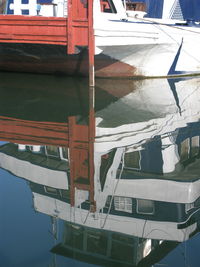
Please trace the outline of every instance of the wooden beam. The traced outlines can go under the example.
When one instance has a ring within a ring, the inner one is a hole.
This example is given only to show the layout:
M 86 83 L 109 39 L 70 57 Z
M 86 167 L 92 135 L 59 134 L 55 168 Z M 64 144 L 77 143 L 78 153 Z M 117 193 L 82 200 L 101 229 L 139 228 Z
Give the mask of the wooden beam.
M 67 40 L 66 31 L 67 23 L 66 18 L 34 16 L 8 15 L 0 15 L 0 43 L 29 43 L 48 44 L 67 45 Z

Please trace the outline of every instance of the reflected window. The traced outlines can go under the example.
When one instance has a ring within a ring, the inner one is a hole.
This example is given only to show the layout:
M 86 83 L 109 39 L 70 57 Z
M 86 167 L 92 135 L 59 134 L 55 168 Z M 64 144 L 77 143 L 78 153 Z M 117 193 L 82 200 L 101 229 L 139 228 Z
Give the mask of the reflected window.
M 131 152 L 125 153 L 124 160 L 124 164 L 125 168 L 137 169 L 141 169 L 140 164 L 141 156 L 140 151 L 135 151 Z
M 115 6 L 114 5 L 112 0 L 100 0 L 101 12 L 106 13 L 117 13 L 116 10 Z
M 55 146 L 49 145 L 50 146 L 46 146 L 46 152 L 48 156 L 56 157 L 60 157 L 59 150 L 59 148 Z
M 37 145 L 31 145 L 33 146 L 28 146 L 30 151 L 34 152 L 35 153 L 40 153 L 41 151 L 41 146 Z
M 134 257 L 133 253 L 134 249 L 134 240 L 128 236 L 124 236 L 120 234 L 114 233 L 112 236 L 112 243 L 111 254 L 111 258 L 121 261 L 121 262 L 132 263 L 134 262 Z
M 87 251 L 93 253 L 97 254 L 106 255 L 107 249 L 107 237 L 105 232 L 99 232 L 87 230 Z
M 150 200 L 141 199 L 137 199 L 137 213 L 142 214 L 154 214 L 154 201 Z
M 60 148 L 61 149 L 60 153 L 61 151 L 60 155 L 61 153 L 61 158 L 67 160 L 68 158 L 68 149 L 64 147 Z
M 145 256 L 149 255 L 150 251 L 151 253 L 152 247 L 152 240 L 151 239 L 147 239 L 145 243 L 143 253 L 143 257 L 147 257 Z
M 185 139 L 183 142 L 182 141 L 179 148 L 180 150 L 180 162 L 183 163 L 190 159 L 193 159 L 199 155 L 199 136 L 193 136 L 193 137 Z
M 186 161 L 189 157 L 189 138 L 185 139 L 182 143 L 181 141 L 180 148 L 180 161 L 182 162 Z
M 56 188 L 53 188 L 48 186 L 44 186 L 45 192 L 52 195 L 57 195 L 57 193 L 58 193 Z
M 67 245 L 68 245 L 74 248 L 82 250 L 83 249 L 84 231 L 83 227 L 76 225 L 66 225 L 65 228 L 66 236 L 65 234 L 64 244 Z
M 195 208 L 199 208 L 200 206 L 200 196 L 199 198 L 195 200 L 194 205 Z
M 106 180 L 107 174 L 113 162 L 113 159 L 116 151 L 115 149 L 113 150 L 108 153 L 101 156 L 101 160 L 100 173 L 100 180 L 101 190 L 103 191 Z
M 190 210 L 194 208 L 195 204 L 194 206 L 194 203 L 186 203 L 185 205 L 185 209 L 186 213 L 190 211 Z
M 62 198 L 70 199 L 70 190 L 67 190 L 61 189 L 60 192 Z
M 197 156 L 199 153 L 199 136 L 195 136 L 191 138 L 191 153 L 190 153 L 192 157 Z
M 132 213 L 132 200 L 131 198 L 116 196 L 114 198 L 114 206 L 115 210 L 120 211 L 129 212 L 127 213 Z

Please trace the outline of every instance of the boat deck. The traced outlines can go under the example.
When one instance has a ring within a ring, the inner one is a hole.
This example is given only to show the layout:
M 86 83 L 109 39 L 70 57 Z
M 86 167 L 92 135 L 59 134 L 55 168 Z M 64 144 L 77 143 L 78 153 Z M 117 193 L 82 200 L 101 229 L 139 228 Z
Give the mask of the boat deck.
M 72 5 L 72 1 L 68 1 L 68 6 L 67 8 L 68 12 L 67 17 L 56 17 L 52 16 L 48 17 L 44 16 L 16 15 L 0 14 L 0 43 L 19 43 L 42 44 L 53 44 L 67 46 L 66 53 L 71 54 L 75 54 L 75 46 L 80 46 L 85 47 L 89 46 L 90 39 L 93 32 L 93 14 L 92 10 L 93 6 L 93 1 L 91 0 L 88 1 L 88 5 L 84 5 L 81 1 L 74 0 Z

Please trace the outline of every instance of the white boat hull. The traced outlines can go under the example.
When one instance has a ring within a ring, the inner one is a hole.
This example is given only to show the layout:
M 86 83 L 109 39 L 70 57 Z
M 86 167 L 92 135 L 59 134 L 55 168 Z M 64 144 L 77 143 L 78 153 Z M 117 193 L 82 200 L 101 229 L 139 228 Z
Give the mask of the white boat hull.
M 96 54 L 100 54 L 115 61 L 129 66 L 130 69 L 126 76 L 162 77 L 190 75 L 200 73 L 200 54 L 199 50 L 200 44 L 200 27 L 179 26 L 175 24 L 163 24 L 162 20 L 158 20 L 150 22 L 141 21 L 132 19 L 132 21 L 119 21 L 118 24 L 114 21 L 109 21 L 108 24 L 104 23 L 101 26 L 95 23 L 95 36 Z M 120 67 L 116 76 L 123 76 L 124 66 L 121 66 L 122 72 L 120 74 Z

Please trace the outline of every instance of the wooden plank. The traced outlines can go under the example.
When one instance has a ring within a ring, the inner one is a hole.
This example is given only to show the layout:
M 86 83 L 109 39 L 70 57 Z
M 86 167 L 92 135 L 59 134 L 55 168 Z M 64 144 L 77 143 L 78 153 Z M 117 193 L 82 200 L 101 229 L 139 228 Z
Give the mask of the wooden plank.
M 94 37 L 93 20 L 93 0 L 89 0 L 88 5 L 88 26 L 89 30 L 88 37 L 88 41 L 89 59 L 89 85 L 90 87 L 94 87 L 95 85 L 95 78 L 94 61 L 95 45 L 94 41 Z
M 75 46 L 88 46 L 88 10 L 87 1 L 81 0 L 68 0 L 68 14 L 67 35 L 67 39 L 69 40 L 68 45 L 68 51 L 67 49 L 68 54 L 74 54 L 75 52 Z
M 21 43 L 31 43 L 46 44 L 50 44 L 67 45 L 67 36 L 66 32 L 67 22 L 66 18 L 48 17 L 40 17 L 38 16 L 34 17 L 28 16 L 4 15 L 0 15 L 0 42 Z
M 42 145 L 46 145 L 48 144 L 62 146 L 68 146 L 68 127 L 67 123 L 44 122 L 30 121 L 1 116 L 0 117 L 0 136 L 1 140 L 19 143 L 23 144 Z

